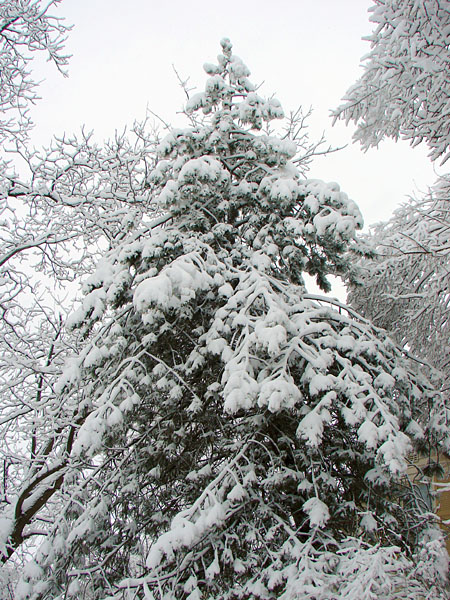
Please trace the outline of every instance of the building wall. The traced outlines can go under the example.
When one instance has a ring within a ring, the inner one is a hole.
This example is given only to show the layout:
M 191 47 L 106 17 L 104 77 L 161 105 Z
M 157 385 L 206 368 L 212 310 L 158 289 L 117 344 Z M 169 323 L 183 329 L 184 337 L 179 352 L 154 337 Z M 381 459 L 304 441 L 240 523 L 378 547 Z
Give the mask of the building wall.
M 430 505 L 429 509 L 436 513 L 440 520 L 441 526 L 447 537 L 446 547 L 450 556 L 450 457 L 443 455 L 436 455 L 432 458 L 440 465 L 443 470 L 442 477 L 435 476 L 432 481 L 431 488 Z M 416 454 L 410 456 L 411 464 L 408 470 L 408 477 L 416 485 L 420 488 L 425 487 L 425 483 L 421 484 L 423 479 L 421 469 L 427 465 L 429 461 L 428 457 L 424 457 Z
M 435 478 L 433 488 L 437 495 L 435 501 L 435 509 L 436 513 L 441 520 L 441 526 L 446 531 L 447 537 L 447 542 L 446 547 L 450 555 L 450 458 L 441 456 L 439 461 L 444 470 L 444 474 L 442 478 Z

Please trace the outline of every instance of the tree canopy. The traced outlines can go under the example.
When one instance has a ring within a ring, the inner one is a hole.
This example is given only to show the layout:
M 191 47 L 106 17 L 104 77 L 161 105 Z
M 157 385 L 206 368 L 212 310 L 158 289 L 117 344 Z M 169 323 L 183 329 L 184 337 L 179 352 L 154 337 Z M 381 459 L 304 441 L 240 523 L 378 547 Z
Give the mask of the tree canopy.
M 449 157 L 448 150 L 450 142 L 450 2 L 446 0 L 374 0 L 374 4 L 370 9 L 370 21 L 375 24 L 375 30 L 366 39 L 371 42 L 371 51 L 363 60 L 364 74 L 348 91 L 341 106 L 334 111 L 334 118 L 355 122 L 357 127 L 354 137 L 365 149 L 377 145 L 385 137 L 408 139 L 413 146 L 425 141 L 430 149 L 430 157 L 434 160 L 441 158 L 444 163 Z
M 395 341 L 354 309 L 326 295 L 331 274 L 355 285 L 362 274 L 353 257 L 368 253 L 357 232 L 363 226 L 359 209 L 336 184 L 304 177 L 318 146 L 307 138 L 301 109 L 286 116 L 278 99 L 263 97 L 226 37 L 216 63 L 203 65 L 207 75 L 204 91 L 187 99 L 184 128 L 169 128 L 163 139 L 145 123 L 101 146 L 87 133 L 55 139 L 47 151 L 29 149 L 27 106 L 36 99 L 36 86 L 27 67 L 34 51 L 46 51 L 59 69 L 66 65 L 63 44 L 67 27 L 49 13 L 53 3 L 10 0 L 1 6 L 5 63 L 1 97 L 13 99 L 3 104 L 2 139 L 14 141 L 29 174 L 19 177 L 7 163 L 0 172 L 0 267 L 1 271 L 0 450 L 3 472 L 0 505 L 0 579 L 8 599 L 51 600 L 77 596 L 91 600 L 308 599 L 443 599 L 448 597 L 447 560 L 442 533 L 425 497 L 407 475 L 411 451 L 429 456 L 420 476 L 423 483 L 434 472 L 436 452 L 450 450 L 447 407 L 437 374 L 422 372 L 420 361 L 411 358 L 399 333 Z M 433 256 L 446 252 L 445 200 L 439 189 L 429 200 L 427 231 L 437 235 L 427 247 Z M 447 296 L 438 290 L 444 279 L 431 275 L 420 283 L 439 297 L 445 314 Z M 83 294 L 77 305 L 63 295 L 74 279 L 83 280 Z M 324 294 L 309 294 L 304 274 L 314 277 Z M 419 222 L 406 220 L 415 238 L 422 230 Z M 50 281 L 51 292 L 39 290 L 39 280 Z M 362 311 L 374 304 L 369 287 Z M 8 81 L 8 64 L 18 71 Z M 402 234 L 393 226 L 392 239 Z
M 369 39 L 373 50 L 363 59 L 364 74 L 347 93 L 344 104 L 334 111 L 335 118 L 355 121 L 357 128 L 355 137 L 366 149 L 387 137 L 409 139 L 414 146 L 424 140 L 431 149 L 430 158 L 447 160 L 450 140 L 450 72 L 449 68 L 450 28 L 450 2 L 423 0 L 417 1 L 376 0 L 371 9 L 371 21 L 377 26 Z M 449 176 L 443 173 L 429 192 L 417 198 L 411 198 L 395 211 L 391 219 L 374 227 L 368 240 L 375 252 L 371 260 L 362 260 L 361 285 L 352 288 L 350 298 L 352 304 L 365 315 L 392 333 L 400 344 L 449 376 L 449 267 L 450 195 Z M 448 383 L 443 380 L 443 393 L 448 399 Z
M 308 293 L 301 273 L 313 275 L 325 290 L 329 274 L 352 278 L 348 249 L 360 246 L 355 233 L 362 223 L 358 208 L 336 185 L 302 177 L 302 150 L 290 125 L 279 133 L 284 113 L 278 100 L 261 98 L 248 78 L 251 73 L 224 38 L 217 64 L 206 64 L 206 90 L 192 97 L 185 106 L 190 125 L 170 131 L 157 148 L 157 162 L 146 178 L 147 196 L 127 232 L 104 256 L 84 286 L 85 296 L 66 324 L 76 333 L 78 350 L 70 355 L 51 395 L 65 415 L 70 445 L 54 450 L 65 463 L 57 473 L 61 479 L 57 518 L 19 583 L 18 598 L 58 598 L 74 595 L 96 598 L 228 598 L 350 598 L 445 597 L 446 557 L 439 529 L 405 476 L 409 453 L 416 448 L 449 447 L 446 408 L 428 381 L 383 332 L 337 301 Z M 28 502 L 9 506 L 22 515 Z
M 58 4 L 61 0 L 51 0 L 44 5 L 38 0 L 2 0 L 0 10 L 0 145 L 9 142 L 17 144 L 23 141 L 31 125 L 31 121 L 28 113 L 30 105 L 38 99 L 37 90 L 38 85 L 31 73 L 30 65 L 37 54 L 45 55 L 64 75 L 69 58 L 64 52 L 64 44 L 69 27 L 64 24 L 62 19 L 51 14 L 51 8 Z
M 375 251 L 375 256 L 362 261 L 361 285 L 353 287 L 349 299 L 350 303 L 380 326 L 390 331 L 400 345 L 409 348 L 411 352 L 445 373 L 447 378 L 450 374 L 449 348 L 450 330 L 450 291 L 449 287 L 450 257 L 449 230 L 450 224 L 449 177 L 444 175 L 424 198 L 412 198 L 395 211 L 393 217 L 386 223 L 381 223 L 373 227 L 369 241 Z M 447 390 L 448 384 L 444 381 L 443 385 Z

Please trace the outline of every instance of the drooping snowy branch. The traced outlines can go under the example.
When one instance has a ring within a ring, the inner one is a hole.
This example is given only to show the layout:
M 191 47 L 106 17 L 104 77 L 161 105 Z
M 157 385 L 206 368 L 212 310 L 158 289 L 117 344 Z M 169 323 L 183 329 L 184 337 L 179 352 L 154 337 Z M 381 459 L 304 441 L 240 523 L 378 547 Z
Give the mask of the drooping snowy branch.
M 371 42 L 371 51 L 363 59 L 364 74 L 348 91 L 344 99 L 344 103 L 333 112 L 335 119 L 355 122 L 357 127 L 354 137 L 365 149 L 377 145 L 385 137 L 408 139 L 413 146 L 425 141 L 430 149 L 430 157 L 434 160 L 441 158 L 443 163 L 449 158 L 450 132 L 450 108 L 449 104 L 450 86 L 450 3 L 446 0 L 374 0 L 370 18 L 376 27 L 367 40 Z

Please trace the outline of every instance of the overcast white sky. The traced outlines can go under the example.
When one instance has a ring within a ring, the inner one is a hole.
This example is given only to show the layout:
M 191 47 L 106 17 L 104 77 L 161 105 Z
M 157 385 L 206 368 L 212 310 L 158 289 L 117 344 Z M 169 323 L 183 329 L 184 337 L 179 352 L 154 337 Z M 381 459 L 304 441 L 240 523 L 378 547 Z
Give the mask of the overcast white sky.
M 67 50 L 72 56 L 68 78 L 62 78 L 52 69 L 37 66 L 37 77 L 47 77 L 40 90 L 42 99 L 32 113 L 37 126 L 33 137 L 37 145 L 49 143 L 50 135 L 76 131 L 83 125 L 95 131 L 99 139 L 107 138 L 146 115 L 146 106 L 170 123 L 179 124 L 177 113 L 185 100 L 172 68 L 173 64 L 183 78 L 190 76 L 190 83 L 202 90 L 206 76 L 202 68 L 203 62 L 213 62 L 220 49 L 219 40 L 226 35 L 231 39 L 235 51 L 251 69 L 253 83 L 265 82 L 260 93 L 278 97 L 286 111 L 301 105 L 314 108 L 310 133 L 318 138 L 324 131 L 329 142 L 337 146 L 349 144 L 344 150 L 316 160 L 310 172 L 311 177 L 336 181 L 360 207 L 367 224 L 387 218 L 395 207 L 408 195 L 432 185 L 436 177 L 424 146 L 412 149 L 404 142 L 387 142 L 365 154 L 351 142 L 352 128 L 340 123 L 333 127 L 329 114 L 361 72 L 360 58 L 369 51 L 369 43 L 360 39 L 372 31 L 367 11 L 372 2 L 368 0 L 231 0 L 224 2 L 198 0 L 64 0 L 56 12 L 74 26 L 67 42 Z

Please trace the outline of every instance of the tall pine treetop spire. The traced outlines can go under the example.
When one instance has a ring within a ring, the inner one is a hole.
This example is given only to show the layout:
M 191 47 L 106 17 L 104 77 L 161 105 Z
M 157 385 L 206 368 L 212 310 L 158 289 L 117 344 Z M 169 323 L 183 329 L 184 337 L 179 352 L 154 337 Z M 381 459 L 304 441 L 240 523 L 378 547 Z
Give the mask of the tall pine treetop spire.
M 250 71 L 232 52 L 229 39 L 221 41 L 223 53 L 218 58 L 218 65 L 207 64 L 204 69 L 212 76 L 207 79 L 204 92 L 195 95 L 187 103 L 186 112 L 192 116 L 194 125 L 189 128 L 172 130 L 160 144 L 158 151 L 162 159 L 150 176 L 149 182 L 154 185 L 159 204 L 187 221 L 185 227 L 215 233 L 228 244 L 233 243 L 238 256 L 244 251 L 260 258 L 259 265 L 265 264 L 277 276 L 284 276 L 298 283 L 302 283 L 302 271 L 315 276 L 319 285 L 328 291 L 327 274 L 349 276 L 349 265 L 344 255 L 349 244 L 357 245 L 354 231 L 362 227 L 362 217 L 357 207 L 335 183 L 327 184 L 321 181 L 305 180 L 297 163 L 308 162 L 311 155 L 302 156 L 304 132 L 290 135 L 298 127 L 288 127 L 281 136 L 259 132 L 263 129 L 269 130 L 272 119 L 283 119 L 284 113 L 278 100 L 273 98 L 266 100 L 257 94 L 248 79 Z

